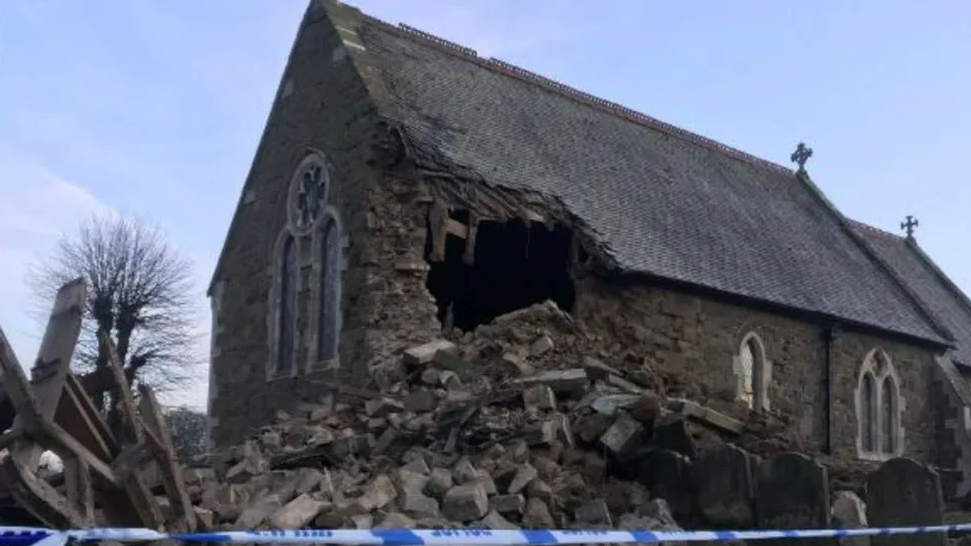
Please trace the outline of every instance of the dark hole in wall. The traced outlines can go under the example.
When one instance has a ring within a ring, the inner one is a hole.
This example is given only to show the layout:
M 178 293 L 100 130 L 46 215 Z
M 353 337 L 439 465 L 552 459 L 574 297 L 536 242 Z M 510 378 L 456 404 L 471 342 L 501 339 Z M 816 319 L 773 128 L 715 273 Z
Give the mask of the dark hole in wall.
M 571 312 L 576 298 L 574 283 L 570 275 L 570 250 L 572 242 L 572 231 L 560 225 L 551 230 L 544 224 L 513 220 L 505 223 L 480 221 L 476 230 L 474 262 L 468 266 L 463 260 L 466 247 L 466 239 L 450 235 L 446 239 L 444 262 L 431 262 L 431 231 L 426 239 L 425 256 L 431 267 L 425 286 L 435 299 L 438 307 L 438 319 L 444 326 L 451 306 L 451 325 L 467 332 L 506 313 L 551 299 L 563 310 Z M 451 218 L 466 224 L 468 219 L 467 211 L 454 211 Z

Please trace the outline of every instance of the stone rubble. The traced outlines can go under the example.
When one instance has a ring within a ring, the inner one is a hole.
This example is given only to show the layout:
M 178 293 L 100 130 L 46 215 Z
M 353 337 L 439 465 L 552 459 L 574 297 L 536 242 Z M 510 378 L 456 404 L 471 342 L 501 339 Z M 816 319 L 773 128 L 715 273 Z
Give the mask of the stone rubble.
M 684 463 L 708 442 L 745 441 L 750 425 L 686 399 L 667 397 L 647 375 L 613 368 L 591 354 L 577 354 L 573 349 L 584 333 L 551 302 L 513 312 L 452 341 L 440 339 L 406 350 L 397 369 L 371 370 L 378 391 L 337 385 L 333 396 L 289 414 L 282 411 L 248 443 L 208 456 L 208 468 L 190 469 L 190 493 L 200 517 L 218 529 L 318 527 L 322 528 L 608 528 L 680 529 L 675 519 L 689 509 L 678 495 Z

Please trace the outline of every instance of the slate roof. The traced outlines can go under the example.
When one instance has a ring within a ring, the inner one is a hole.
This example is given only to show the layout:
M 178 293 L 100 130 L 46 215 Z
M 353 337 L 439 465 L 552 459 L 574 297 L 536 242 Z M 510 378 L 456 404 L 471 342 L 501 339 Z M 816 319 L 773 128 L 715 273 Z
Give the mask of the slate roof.
M 501 62 L 479 58 L 470 50 L 364 16 L 357 30 L 371 60 L 378 68 L 391 101 L 384 105 L 418 151 L 424 166 L 461 172 L 491 185 L 540 192 L 559 201 L 584 224 L 622 270 L 669 279 L 938 342 L 947 341 L 894 280 L 864 250 L 816 188 L 786 169 L 526 72 Z
M 933 316 L 954 335 L 956 347 L 952 357 L 956 363 L 966 367 L 971 367 L 971 302 L 940 270 L 922 250 L 914 243 L 901 236 L 892 234 L 860 222 L 852 221 L 851 225 L 858 234 L 863 237 L 877 254 L 898 276 L 905 285 L 914 293 Z

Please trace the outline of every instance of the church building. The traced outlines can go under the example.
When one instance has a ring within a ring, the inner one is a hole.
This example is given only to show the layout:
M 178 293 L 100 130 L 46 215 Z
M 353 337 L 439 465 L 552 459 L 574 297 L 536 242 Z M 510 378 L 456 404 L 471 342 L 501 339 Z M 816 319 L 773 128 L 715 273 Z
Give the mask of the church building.
M 808 451 L 847 461 L 880 461 L 903 455 L 955 473 L 965 490 L 971 465 L 971 303 L 917 246 L 909 216 L 901 237 L 846 219 L 813 183 L 805 168 L 812 151 L 801 144 L 793 154 L 793 171 L 408 26 L 387 24 L 335 0 L 311 0 L 301 23 L 209 288 L 213 319 L 209 407 L 211 443 L 221 446 L 241 441 L 280 411 L 318 400 L 337 384 L 366 385 L 374 370 L 396 364 L 405 349 L 442 337 L 443 328 L 469 331 L 505 313 L 550 299 L 596 335 L 604 355 L 620 344 L 667 375 L 682 378 L 704 402 L 725 400 L 739 419 L 754 411 L 788 414 Z

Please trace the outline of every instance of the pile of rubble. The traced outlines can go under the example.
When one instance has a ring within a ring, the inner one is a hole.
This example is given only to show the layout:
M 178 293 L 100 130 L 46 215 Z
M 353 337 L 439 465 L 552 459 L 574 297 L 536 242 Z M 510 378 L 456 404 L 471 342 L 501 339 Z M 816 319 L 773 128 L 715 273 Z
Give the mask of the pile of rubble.
M 741 437 L 745 424 L 683 398 L 668 398 L 656 392 L 650 376 L 624 373 L 591 356 L 579 357 L 572 347 L 586 336 L 554 304 L 546 303 L 508 315 L 454 341 L 438 340 L 407 350 L 398 369 L 384 371 L 375 391 L 336 385 L 336 395 L 325 403 L 305 406 L 291 415 L 280 411 L 274 423 L 244 445 L 210 456 L 208 469 L 190 469 L 188 490 L 201 521 L 215 528 L 387 527 L 404 528 L 473 527 L 482 528 L 622 528 L 679 529 L 677 522 L 691 508 L 678 505 L 677 468 L 707 442 Z

